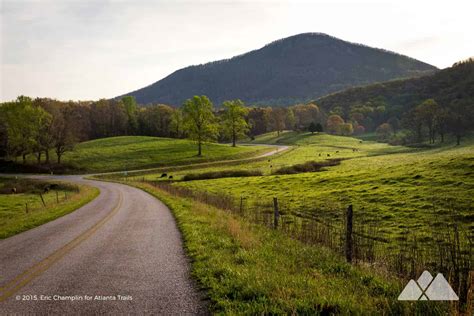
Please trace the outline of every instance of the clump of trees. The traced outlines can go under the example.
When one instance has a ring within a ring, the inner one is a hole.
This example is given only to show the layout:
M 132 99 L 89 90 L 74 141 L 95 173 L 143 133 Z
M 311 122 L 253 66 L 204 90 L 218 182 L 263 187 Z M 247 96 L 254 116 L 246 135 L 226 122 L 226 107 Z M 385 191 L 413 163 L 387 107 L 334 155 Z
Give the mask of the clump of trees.
M 401 121 L 393 117 L 386 122 L 377 127 L 376 132 L 378 139 L 382 141 L 388 141 L 394 144 L 400 144 L 421 143 L 427 140 L 429 144 L 434 144 L 439 138 L 439 142 L 443 143 L 447 134 L 453 135 L 456 139 L 457 145 L 460 145 L 462 138 L 468 133 L 473 130 L 473 123 L 474 117 L 471 103 L 467 100 L 455 99 L 447 105 L 442 105 L 433 99 L 426 99 L 404 115 Z

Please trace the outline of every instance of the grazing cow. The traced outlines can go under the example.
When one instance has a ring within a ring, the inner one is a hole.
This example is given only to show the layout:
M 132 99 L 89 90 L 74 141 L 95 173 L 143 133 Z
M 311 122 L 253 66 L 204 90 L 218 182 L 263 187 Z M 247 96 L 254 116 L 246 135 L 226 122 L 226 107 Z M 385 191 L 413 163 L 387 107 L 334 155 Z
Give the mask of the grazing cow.
M 16 194 L 17 190 L 16 187 L 14 187 L 11 189 L 11 193 L 13 194 Z
M 268 163 L 269 162 L 272 160 L 268 159 Z
M 173 176 L 171 175 L 167 178 L 171 180 L 172 178 L 173 180 Z
M 160 178 L 164 178 L 168 176 L 167 173 L 163 173 Z
M 319 153 L 319 157 L 321 157 L 321 153 Z
M 330 154 L 327 154 L 327 157 L 330 157 Z
M 43 190 L 43 193 L 48 193 L 50 190 L 50 186 L 48 185 L 49 186 L 45 186 Z
M 339 151 L 336 151 L 336 153 L 339 153 Z

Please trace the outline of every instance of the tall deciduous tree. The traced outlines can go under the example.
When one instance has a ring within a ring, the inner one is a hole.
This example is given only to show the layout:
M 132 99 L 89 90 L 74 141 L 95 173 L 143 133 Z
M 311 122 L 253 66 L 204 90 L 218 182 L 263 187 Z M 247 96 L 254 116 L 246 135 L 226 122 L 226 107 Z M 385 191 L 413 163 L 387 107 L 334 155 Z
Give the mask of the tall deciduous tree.
M 183 114 L 181 109 L 177 109 L 171 114 L 171 118 L 170 127 L 175 137 L 180 138 L 182 137 L 183 131 Z
M 237 140 L 243 138 L 249 130 L 248 124 L 245 119 L 245 117 L 249 111 L 244 105 L 243 101 L 236 99 L 238 100 L 225 101 L 223 104 L 224 112 L 222 116 L 223 129 L 224 135 L 232 139 L 232 146 L 235 147 Z
M 428 128 L 429 138 L 429 143 L 435 143 L 435 131 L 437 120 L 438 113 L 440 110 L 438 103 L 433 99 L 428 99 L 416 107 L 416 114 L 419 120 Z
M 213 112 L 213 105 L 207 96 L 195 96 L 191 99 L 187 99 L 184 103 L 182 108 L 184 119 L 184 127 L 187 134 L 190 138 L 197 141 L 198 147 L 198 156 L 202 156 L 202 142 L 210 140 L 215 140 L 218 134 L 218 127 L 215 116 Z
M 126 96 L 122 98 L 122 100 L 127 116 L 128 120 L 127 129 L 127 134 L 130 135 L 135 134 L 138 130 L 138 110 L 136 101 L 134 97 L 132 96 Z
M 277 107 L 279 108 L 273 108 L 270 113 L 270 122 L 272 129 L 272 130 L 277 131 L 277 133 L 278 137 L 285 127 L 285 121 L 287 109 L 285 108 Z
M 326 127 L 327 132 L 331 133 L 332 134 L 340 134 L 341 132 L 341 127 L 344 123 L 344 120 L 339 115 L 333 114 L 328 117 L 326 125 L 327 125 L 327 129 Z

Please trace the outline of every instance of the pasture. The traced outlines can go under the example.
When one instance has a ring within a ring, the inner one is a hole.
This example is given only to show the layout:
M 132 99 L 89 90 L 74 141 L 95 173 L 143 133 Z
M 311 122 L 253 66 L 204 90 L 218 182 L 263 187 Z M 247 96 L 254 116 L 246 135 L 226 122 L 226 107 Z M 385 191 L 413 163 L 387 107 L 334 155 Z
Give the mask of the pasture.
M 45 181 L 25 179 L 4 178 L 0 177 L 0 239 L 6 238 L 16 234 L 43 224 L 73 211 L 94 199 L 99 193 L 98 189 L 83 185 L 78 186 L 56 181 Z M 13 195 L 12 188 L 15 188 L 17 192 Z M 43 189 L 47 187 L 50 188 L 47 192 Z

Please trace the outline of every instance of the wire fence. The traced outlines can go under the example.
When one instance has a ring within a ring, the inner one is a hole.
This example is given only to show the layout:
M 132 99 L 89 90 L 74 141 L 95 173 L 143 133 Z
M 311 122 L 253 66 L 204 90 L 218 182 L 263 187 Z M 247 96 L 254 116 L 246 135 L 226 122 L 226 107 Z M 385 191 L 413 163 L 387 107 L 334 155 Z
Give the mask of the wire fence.
M 276 229 L 289 236 L 310 245 L 323 245 L 344 256 L 348 262 L 366 265 L 395 274 L 402 278 L 416 278 L 425 270 L 443 273 L 460 297 L 459 306 L 473 305 L 468 308 L 474 308 L 474 237 L 472 233 L 455 220 L 456 216 L 447 216 L 443 229 L 433 228 L 423 232 L 405 230 L 403 236 L 395 238 L 389 236 L 380 229 L 377 221 L 357 211 L 357 206 L 348 205 L 344 208 L 328 210 L 320 209 L 321 205 L 313 209 L 296 207 L 284 199 L 274 198 L 270 200 L 247 197 L 236 198 L 229 195 L 197 191 L 160 181 L 141 180 L 176 196 L 189 198 L 227 211 L 246 220 L 272 229 Z M 318 205 L 305 200 L 305 205 Z M 333 216 L 322 215 L 329 213 Z

